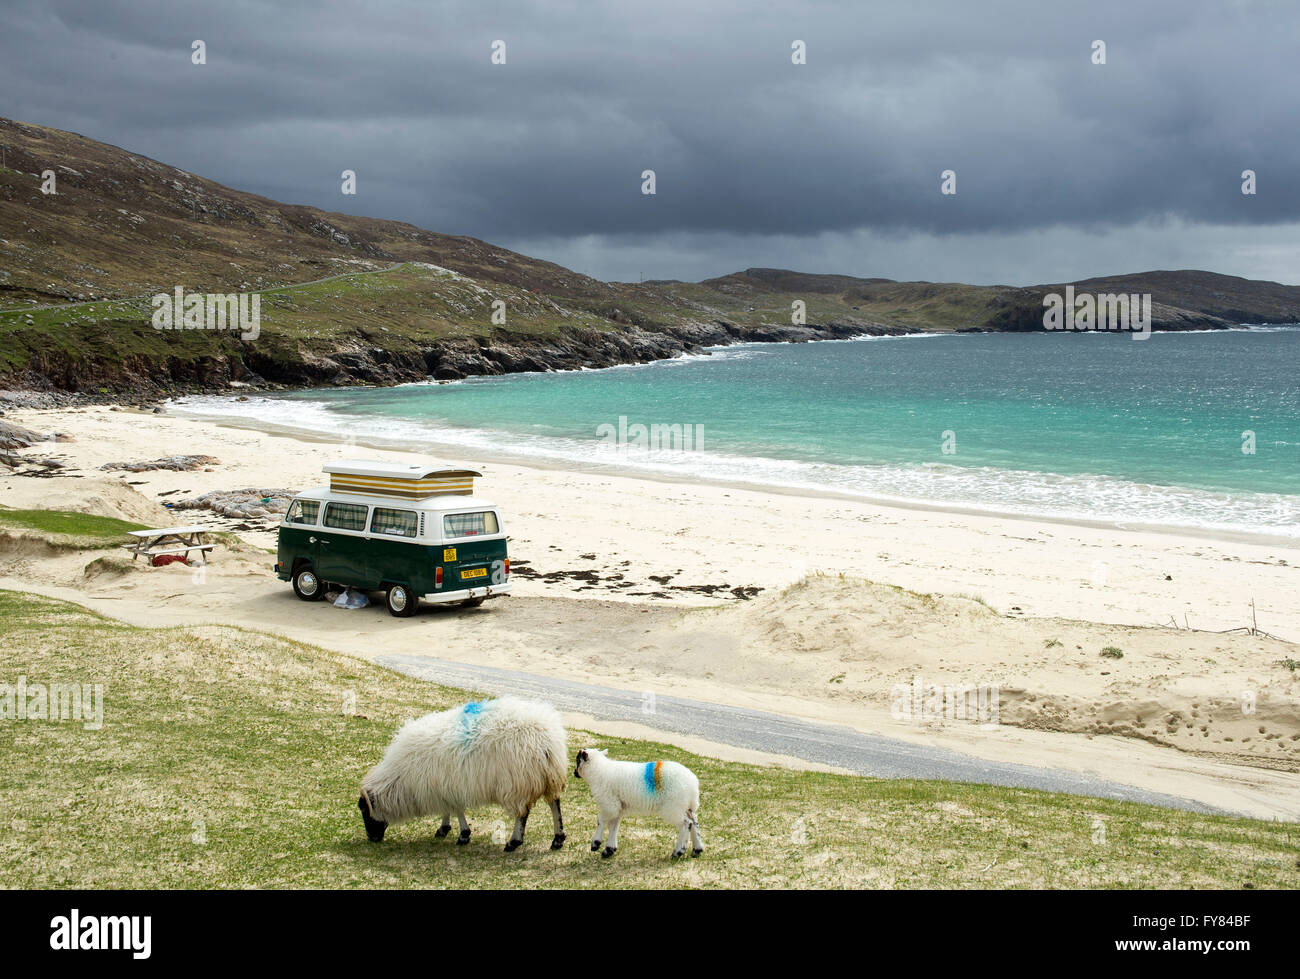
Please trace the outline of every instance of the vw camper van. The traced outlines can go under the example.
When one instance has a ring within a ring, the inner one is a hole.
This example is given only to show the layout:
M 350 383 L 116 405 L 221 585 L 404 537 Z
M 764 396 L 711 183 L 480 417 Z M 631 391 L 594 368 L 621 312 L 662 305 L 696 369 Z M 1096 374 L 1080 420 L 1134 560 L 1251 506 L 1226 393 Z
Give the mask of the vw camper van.
M 510 592 L 507 540 L 496 505 L 472 495 L 477 471 L 444 466 L 353 460 L 324 465 L 330 484 L 293 497 L 279 526 L 276 572 L 280 580 L 290 581 L 300 600 L 315 601 L 323 597 L 329 583 L 370 591 L 385 591 L 389 613 L 403 617 L 415 614 L 420 601 L 472 607 Z

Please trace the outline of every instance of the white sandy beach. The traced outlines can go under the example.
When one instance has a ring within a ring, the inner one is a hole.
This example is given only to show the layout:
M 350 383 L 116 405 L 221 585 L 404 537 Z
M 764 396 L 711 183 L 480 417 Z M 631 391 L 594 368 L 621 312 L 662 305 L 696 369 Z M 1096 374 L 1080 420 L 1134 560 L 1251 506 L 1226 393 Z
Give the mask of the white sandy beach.
M 1300 641 L 1300 546 L 886 506 L 851 500 L 486 462 L 476 492 L 503 507 L 510 538 L 516 594 L 472 613 L 432 609 L 411 620 L 392 620 L 381 608 L 353 612 L 300 603 L 270 569 L 273 558 L 254 549 L 218 550 L 202 580 L 183 567 L 115 569 L 87 578 L 87 553 L 51 553 L 11 540 L 0 555 L 0 586 L 60 595 L 137 624 L 230 621 L 364 656 L 408 652 L 771 710 L 950 747 L 983 757 L 1078 770 L 1256 815 L 1295 819 L 1300 808 L 1300 674 L 1282 663 L 1300 658 L 1298 646 L 1261 637 L 1218 633 L 1252 623 L 1283 640 Z M 0 505 L 84 510 L 153 524 L 197 522 L 224 529 L 233 523 L 198 510 L 167 515 L 160 502 L 244 487 L 302 489 L 323 483 L 320 465 L 344 454 L 397 460 L 403 452 L 355 448 L 122 408 L 8 411 L 9 421 L 74 438 L 30 451 L 66 462 L 64 476 L 0 476 Z M 962 722 L 920 723 L 891 716 L 890 691 L 917 676 L 938 684 L 997 684 L 1001 691 L 1001 724 L 993 731 Z M 215 455 L 210 471 L 105 473 L 101 465 L 183 454 Z M 274 522 L 238 532 L 255 547 L 274 547 Z M 1124 650 L 1121 661 L 1099 657 L 1107 644 Z M 747 602 L 730 590 L 762 588 Z M 710 596 L 694 586 L 726 586 Z

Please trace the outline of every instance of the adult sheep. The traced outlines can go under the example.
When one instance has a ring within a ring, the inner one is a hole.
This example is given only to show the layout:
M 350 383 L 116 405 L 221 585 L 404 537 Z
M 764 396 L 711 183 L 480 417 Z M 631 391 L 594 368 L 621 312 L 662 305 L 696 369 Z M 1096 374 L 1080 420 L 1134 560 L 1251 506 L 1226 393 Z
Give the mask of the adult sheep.
M 457 815 L 460 831 L 457 845 L 468 843 L 471 833 L 464 810 L 490 804 L 501 805 L 516 821 L 505 851 L 510 853 L 522 844 L 530 808 L 543 797 L 551 808 L 555 828 L 551 850 L 561 850 L 565 838 L 559 800 L 566 786 L 567 764 L 566 734 L 557 711 L 545 704 L 507 697 L 428 714 L 408 722 L 399 730 L 379 763 L 363 779 L 359 803 L 369 840 L 382 843 L 387 826 L 427 815 L 441 815 L 442 822 L 434 837 L 441 838 L 449 834 L 451 813 Z

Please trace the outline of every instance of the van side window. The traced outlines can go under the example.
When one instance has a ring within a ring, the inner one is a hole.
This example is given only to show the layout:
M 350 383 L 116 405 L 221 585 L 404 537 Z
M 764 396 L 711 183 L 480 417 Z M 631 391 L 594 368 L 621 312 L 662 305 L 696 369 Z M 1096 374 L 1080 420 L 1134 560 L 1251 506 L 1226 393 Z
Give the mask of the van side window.
M 491 511 L 480 511 L 470 513 L 450 514 L 444 515 L 444 535 L 449 538 L 472 536 L 488 534 L 495 534 L 499 532 L 499 526 L 495 512 Z
M 415 511 L 375 507 L 373 511 L 371 522 L 371 533 L 399 536 L 414 538 L 417 532 L 418 519 Z
M 314 525 L 317 521 L 320 505 L 318 501 L 294 500 L 287 511 L 285 521 L 289 523 L 309 524 Z
M 331 502 L 325 506 L 324 526 L 343 530 L 360 531 L 365 530 L 368 507 L 364 505 Z

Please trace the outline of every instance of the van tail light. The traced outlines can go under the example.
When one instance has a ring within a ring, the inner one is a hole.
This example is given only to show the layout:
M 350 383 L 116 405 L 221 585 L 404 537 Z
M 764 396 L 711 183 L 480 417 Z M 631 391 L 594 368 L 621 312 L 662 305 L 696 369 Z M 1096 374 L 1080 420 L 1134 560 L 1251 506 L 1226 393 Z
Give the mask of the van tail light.
M 443 583 L 444 574 L 442 566 L 437 566 L 435 573 L 435 587 L 440 588 L 442 587 Z
M 510 573 L 510 562 L 508 558 L 504 560 L 504 574 L 507 578 Z

